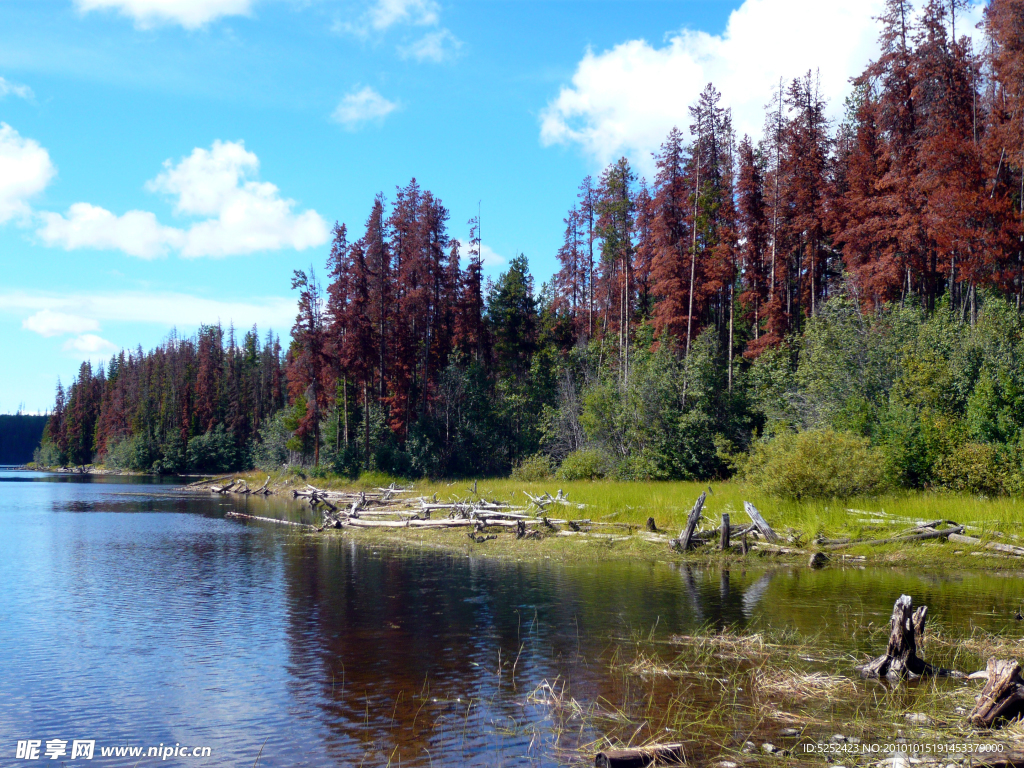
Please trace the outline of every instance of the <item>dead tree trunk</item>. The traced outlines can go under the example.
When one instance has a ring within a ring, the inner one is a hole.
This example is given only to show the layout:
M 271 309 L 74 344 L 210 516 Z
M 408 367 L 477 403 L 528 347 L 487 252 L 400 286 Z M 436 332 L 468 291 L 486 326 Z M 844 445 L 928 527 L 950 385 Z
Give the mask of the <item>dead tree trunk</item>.
M 968 722 L 977 727 L 990 728 L 998 722 L 1012 720 L 1020 717 L 1024 712 L 1024 680 L 1021 676 L 1021 665 L 1015 660 L 1000 660 L 993 657 L 988 660 L 987 667 L 988 680 L 979 697 L 976 705 L 968 717 Z
M 682 531 L 679 538 L 670 542 L 673 549 L 686 552 L 690 547 L 691 541 L 696 527 L 701 517 L 703 507 L 706 497 L 706 492 L 703 492 L 698 499 L 689 513 L 686 526 Z
M 778 536 L 753 504 L 744 501 L 744 509 L 758 531 L 769 543 L 776 543 L 780 540 Z
M 895 604 L 891 620 L 891 630 L 885 655 L 857 668 L 864 677 L 897 680 L 905 679 L 911 676 L 939 675 L 944 676 L 960 676 L 959 673 L 934 667 L 917 657 L 917 638 L 923 639 L 927 613 L 927 606 L 922 606 L 912 612 L 912 598 L 902 594 Z

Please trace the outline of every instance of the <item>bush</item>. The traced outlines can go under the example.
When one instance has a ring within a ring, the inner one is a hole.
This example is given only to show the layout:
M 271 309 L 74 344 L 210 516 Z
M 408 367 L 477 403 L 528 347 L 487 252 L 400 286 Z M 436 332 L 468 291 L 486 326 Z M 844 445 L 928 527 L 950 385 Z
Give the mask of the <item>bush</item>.
M 104 460 L 105 465 L 113 469 L 148 472 L 154 463 L 159 457 L 158 447 L 147 435 L 138 434 L 130 437 L 124 437 L 113 440 L 108 443 Z
M 871 446 L 869 440 L 852 434 L 823 429 L 782 433 L 770 440 L 755 445 L 744 467 L 746 479 L 763 492 L 778 497 L 799 499 L 806 498 L 840 498 L 877 493 L 884 488 L 885 460 L 881 451 Z
M 226 431 L 222 423 L 203 435 L 194 437 L 188 444 L 187 459 L 190 472 L 221 473 L 233 471 L 242 468 L 247 464 L 246 457 L 239 449 L 233 436 Z
M 35 449 L 33 457 L 34 463 L 41 467 L 60 467 L 65 465 L 67 459 L 66 455 L 62 454 L 57 445 L 52 442 L 43 442 L 40 446 Z
M 288 462 L 289 454 L 288 441 L 292 438 L 292 433 L 287 424 L 288 415 L 285 410 L 281 410 L 269 420 L 264 422 L 259 431 L 259 438 L 253 449 L 254 464 L 258 468 L 265 471 L 272 471 L 280 469 Z
M 613 471 L 613 465 L 606 455 L 597 450 L 589 449 L 581 449 L 568 454 L 563 461 L 556 474 L 559 479 L 568 481 L 579 480 L 591 480 L 603 478 Z
M 523 481 L 537 481 L 548 480 L 552 478 L 552 469 L 550 457 L 544 454 L 539 453 L 524 459 L 512 470 L 511 477 L 513 479 Z
M 935 467 L 935 478 L 941 486 L 953 491 L 994 495 L 1004 492 L 1012 479 L 996 447 L 990 444 L 978 443 L 968 443 L 959 447 L 951 453 L 940 458 Z

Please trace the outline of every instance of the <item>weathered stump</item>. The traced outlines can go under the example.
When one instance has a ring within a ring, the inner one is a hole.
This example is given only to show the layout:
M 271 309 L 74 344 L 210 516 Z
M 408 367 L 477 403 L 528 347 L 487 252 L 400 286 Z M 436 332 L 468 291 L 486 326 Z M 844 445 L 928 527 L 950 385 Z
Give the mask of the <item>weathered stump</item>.
M 687 523 L 685 527 L 680 534 L 679 538 L 671 542 L 672 548 L 686 552 L 690 548 L 691 540 L 697 525 L 701 517 L 707 493 L 703 492 L 695 503 L 688 516 Z
M 721 551 L 728 551 L 730 544 L 730 515 L 727 513 L 723 513 L 722 518 L 722 523 L 720 531 L 720 540 L 719 547 Z
M 683 744 L 668 744 L 666 745 L 654 745 L 637 748 L 605 750 L 597 754 L 595 760 L 595 768 L 642 768 L 655 765 L 685 765 L 685 759 Z
M 957 673 L 933 667 L 917 657 L 917 639 L 924 636 L 927 608 L 923 606 L 912 612 L 912 598 L 902 594 L 895 604 L 891 620 L 891 630 L 885 655 L 857 668 L 862 675 L 869 678 L 886 678 L 892 680 L 900 680 L 911 676 L 942 675 L 956 676 Z
M 745 501 L 744 508 L 747 514 L 750 518 L 754 526 L 763 537 L 770 543 L 776 543 L 780 540 L 778 536 L 753 504 Z
M 968 717 L 968 722 L 977 727 L 992 728 L 997 722 L 1018 719 L 1024 712 L 1024 680 L 1021 676 L 1021 665 L 1015 660 L 1001 660 L 993 657 L 988 660 L 987 667 L 988 680 L 979 697 L 976 705 Z

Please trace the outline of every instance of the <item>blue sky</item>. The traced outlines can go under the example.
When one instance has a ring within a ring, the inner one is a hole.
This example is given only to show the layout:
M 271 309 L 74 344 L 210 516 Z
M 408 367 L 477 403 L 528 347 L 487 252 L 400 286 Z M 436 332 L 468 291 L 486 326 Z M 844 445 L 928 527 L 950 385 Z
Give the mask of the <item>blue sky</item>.
M 67 384 L 83 359 L 101 360 L 117 348 L 154 347 L 174 326 L 188 335 L 201 321 L 270 328 L 286 337 L 293 312 L 288 280 L 294 268 L 324 267 L 329 229 L 337 219 L 359 233 L 376 192 L 388 194 L 414 176 L 450 207 L 452 236 L 466 239 L 466 222 L 481 206 L 483 239 L 492 275 L 516 252 L 525 253 L 539 282 L 552 275 L 565 213 L 583 176 L 625 153 L 643 173 L 651 173 L 650 155 L 672 124 L 686 124 L 686 107 L 709 79 L 722 90 L 742 131 L 757 132 L 772 83 L 817 67 L 838 115 L 847 78 L 862 67 L 873 51 L 879 0 L 760 0 L 703 2 L 558 0 L 0 0 L 0 412 L 48 409 L 58 375 Z

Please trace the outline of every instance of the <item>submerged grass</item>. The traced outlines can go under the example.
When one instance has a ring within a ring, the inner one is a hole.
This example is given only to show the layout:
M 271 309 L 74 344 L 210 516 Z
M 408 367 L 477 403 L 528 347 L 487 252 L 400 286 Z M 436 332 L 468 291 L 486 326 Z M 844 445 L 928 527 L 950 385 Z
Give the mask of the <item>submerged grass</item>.
M 998 730 L 978 731 L 965 721 L 984 682 L 933 678 L 893 684 L 861 679 L 854 669 L 859 658 L 821 636 L 767 630 L 748 632 L 710 631 L 673 637 L 660 654 L 640 645 L 631 659 L 620 650 L 610 662 L 620 681 L 614 708 L 620 719 L 615 723 L 588 722 L 588 728 L 604 735 L 586 745 L 591 752 L 607 747 L 670 741 L 683 741 L 691 764 L 715 766 L 727 760 L 741 765 L 825 764 L 874 765 L 887 758 L 903 755 L 925 764 L 985 765 L 979 754 L 956 751 L 964 745 L 1008 752 L 1024 749 L 1024 724 L 1016 723 Z M 987 636 L 984 643 L 963 647 L 970 638 L 935 634 L 925 642 L 929 661 L 968 672 L 976 667 L 981 653 L 1005 651 L 1016 642 L 1012 637 Z M 887 633 L 879 631 L 876 638 L 881 652 Z M 586 706 L 575 716 L 587 719 Z M 560 696 L 571 697 L 563 684 Z

